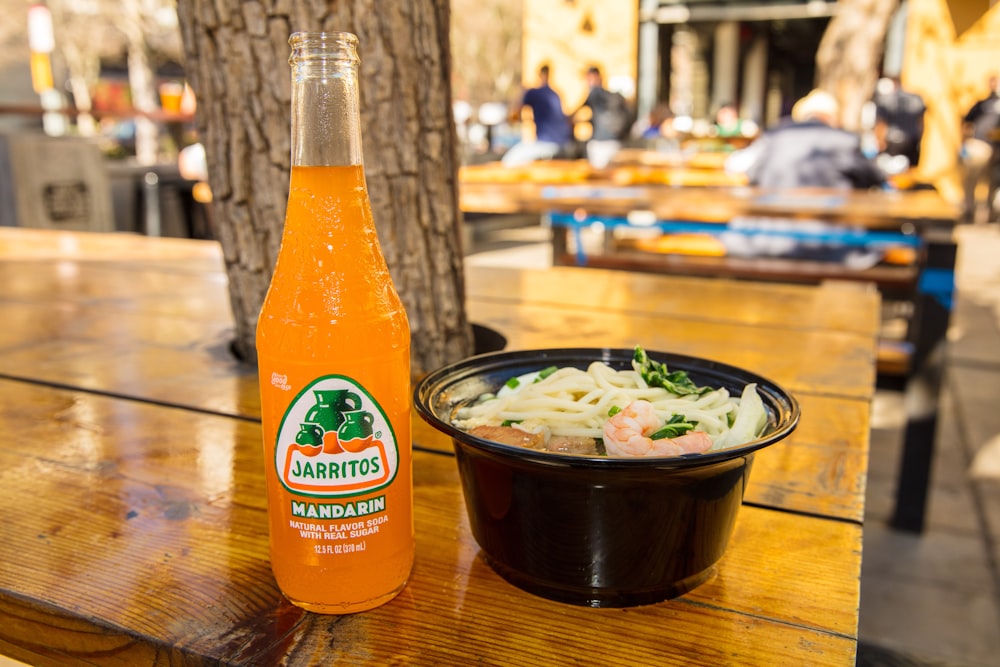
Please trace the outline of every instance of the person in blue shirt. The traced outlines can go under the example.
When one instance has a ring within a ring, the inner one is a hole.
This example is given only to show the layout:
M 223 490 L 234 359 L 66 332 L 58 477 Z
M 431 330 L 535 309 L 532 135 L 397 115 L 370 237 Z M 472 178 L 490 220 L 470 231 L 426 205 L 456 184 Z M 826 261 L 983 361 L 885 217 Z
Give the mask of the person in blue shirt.
M 539 160 L 554 159 L 571 140 L 571 130 L 568 120 L 563 110 L 560 96 L 549 84 L 550 67 L 544 64 L 539 71 L 539 85 L 524 92 L 521 102 L 512 112 L 512 118 L 519 118 L 524 107 L 530 107 L 536 132 L 534 140 L 523 140 L 509 149 L 502 158 L 502 163 L 509 166 L 516 166 Z

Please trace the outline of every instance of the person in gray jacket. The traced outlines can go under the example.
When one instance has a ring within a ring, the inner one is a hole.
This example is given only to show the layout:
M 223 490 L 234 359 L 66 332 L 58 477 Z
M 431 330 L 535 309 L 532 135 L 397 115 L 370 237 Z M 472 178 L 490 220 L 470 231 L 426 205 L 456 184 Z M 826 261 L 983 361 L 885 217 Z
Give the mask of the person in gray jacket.
M 859 135 L 838 128 L 839 106 L 833 95 L 821 90 L 814 90 L 794 105 L 791 119 L 765 132 L 747 148 L 732 157 L 727 163 L 727 171 L 745 171 L 751 185 L 769 188 L 819 187 L 823 188 L 862 189 L 881 186 L 885 183 L 885 175 L 862 153 Z

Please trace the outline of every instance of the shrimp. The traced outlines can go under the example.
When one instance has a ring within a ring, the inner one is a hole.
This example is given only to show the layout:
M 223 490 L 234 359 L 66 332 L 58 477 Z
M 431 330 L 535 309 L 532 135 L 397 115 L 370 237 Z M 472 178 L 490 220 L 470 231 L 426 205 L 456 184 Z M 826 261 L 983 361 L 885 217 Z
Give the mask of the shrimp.
M 676 438 L 667 438 L 652 440 L 648 436 L 663 426 L 664 422 L 656 415 L 653 405 L 647 401 L 639 399 L 632 402 L 608 420 L 604 426 L 604 443 L 607 454 L 611 456 L 672 456 L 690 453 L 701 453 L 710 448 L 713 443 L 709 435 L 703 431 L 692 431 Z

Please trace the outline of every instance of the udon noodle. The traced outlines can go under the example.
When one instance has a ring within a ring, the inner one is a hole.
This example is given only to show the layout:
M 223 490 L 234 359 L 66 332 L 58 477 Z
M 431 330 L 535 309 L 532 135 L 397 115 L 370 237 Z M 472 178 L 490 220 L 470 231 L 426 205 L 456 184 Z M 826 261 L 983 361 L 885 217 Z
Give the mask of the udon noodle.
M 461 408 L 456 412 L 454 423 L 459 429 L 470 430 L 483 426 L 511 426 L 527 433 L 541 434 L 546 441 L 555 436 L 603 439 L 606 421 L 636 401 L 649 402 L 662 424 L 682 420 L 694 425 L 691 430 L 706 432 L 712 441 L 710 451 L 743 444 L 759 436 L 768 417 L 754 384 L 747 385 L 741 396 L 732 396 L 726 388 L 699 387 L 681 395 L 661 386 L 651 386 L 646 380 L 639 364 L 633 362 L 633 369 L 617 370 L 600 361 L 595 361 L 585 370 L 567 367 L 529 374 L 512 379 L 495 394 L 485 394 L 475 403 Z

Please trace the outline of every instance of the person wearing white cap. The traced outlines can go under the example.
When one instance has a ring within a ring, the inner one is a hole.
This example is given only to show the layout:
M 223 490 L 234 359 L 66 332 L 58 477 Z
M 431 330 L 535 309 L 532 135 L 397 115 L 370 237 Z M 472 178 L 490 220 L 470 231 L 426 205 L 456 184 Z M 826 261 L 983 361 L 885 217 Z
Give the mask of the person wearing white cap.
M 817 88 L 798 101 L 792 109 L 791 120 L 764 133 L 726 167 L 745 171 L 751 184 L 767 188 L 817 187 L 849 189 L 864 189 L 883 185 L 886 177 L 862 152 L 860 138 L 857 134 L 839 128 L 839 105 L 834 96 Z

